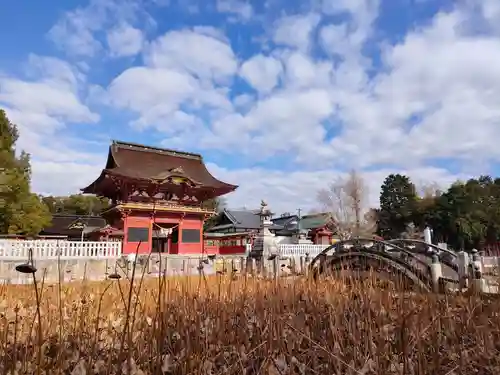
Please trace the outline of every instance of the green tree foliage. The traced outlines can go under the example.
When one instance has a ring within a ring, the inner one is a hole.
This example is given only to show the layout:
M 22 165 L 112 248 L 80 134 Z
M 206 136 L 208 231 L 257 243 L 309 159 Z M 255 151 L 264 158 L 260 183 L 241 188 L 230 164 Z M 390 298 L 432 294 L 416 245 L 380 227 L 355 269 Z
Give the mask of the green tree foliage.
M 477 179 L 471 179 L 466 182 L 458 182 L 454 184 L 436 200 L 435 205 L 428 210 L 429 221 L 434 230 L 434 236 L 441 241 L 445 241 L 455 248 L 481 248 L 489 244 L 497 243 L 500 239 L 500 179 L 493 180 L 490 176 L 482 176 Z
M 84 215 L 98 215 L 109 207 L 111 202 L 106 198 L 102 198 L 91 195 L 75 194 L 74 195 L 59 197 L 49 196 L 41 198 L 52 214 L 61 214 Z
M 202 205 L 203 208 L 213 210 L 217 213 L 221 212 L 227 205 L 226 201 L 224 197 L 217 197 L 203 202 Z
M 390 238 L 397 237 L 406 230 L 407 226 L 413 221 L 413 217 L 417 204 L 417 196 L 415 186 L 407 176 L 396 174 L 390 174 L 384 181 L 381 188 L 380 201 L 380 208 L 378 212 L 378 219 L 377 221 L 379 234 L 386 238 Z
M 224 197 L 217 197 L 206 201 L 202 203 L 202 207 L 208 209 L 214 210 L 216 213 L 216 215 L 214 215 L 205 221 L 204 226 L 204 230 L 207 230 L 215 225 L 219 215 L 224 209 L 227 205 L 226 200 Z
M 51 218 L 50 213 L 46 206 L 42 203 L 40 197 L 30 192 L 31 169 L 29 155 L 23 152 L 17 157 L 15 145 L 18 139 L 18 134 L 17 127 L 10 122 L 4 110 L 0 110 L 0 233 L 5 234 L 12 234 L 35 235 L 44 227 L 50 224 Z
M 469 250 L 473 248 L 481 249 L 490 245 L 497 245 L 500 241 L 500 178 L 493 179 L 489 176 L 483 176 L 463 182 L 459 181 L 453 184 L 444 192 L 436 191 L 432 194 L 417 195 L 411 181 L 406 176 L 390 175 L 386 179 L 382 187 L 380 203 L 380 208 L 377 213 L 378 217 L 378 231 L 386 237 L 399 237 L 405 227 L 412 224 L 421 231 L 427 226 L 432 227 L 434 242 L 447 242 L 452 248 Z

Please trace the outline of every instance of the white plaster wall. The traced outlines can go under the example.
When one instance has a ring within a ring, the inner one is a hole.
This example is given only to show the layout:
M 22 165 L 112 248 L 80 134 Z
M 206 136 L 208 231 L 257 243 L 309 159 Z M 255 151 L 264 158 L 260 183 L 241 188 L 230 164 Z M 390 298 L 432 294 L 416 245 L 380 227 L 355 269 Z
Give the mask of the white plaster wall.
M 293 244 L 293 238 L 289 236 L 276 236 L 276 242 L 279 244 Z

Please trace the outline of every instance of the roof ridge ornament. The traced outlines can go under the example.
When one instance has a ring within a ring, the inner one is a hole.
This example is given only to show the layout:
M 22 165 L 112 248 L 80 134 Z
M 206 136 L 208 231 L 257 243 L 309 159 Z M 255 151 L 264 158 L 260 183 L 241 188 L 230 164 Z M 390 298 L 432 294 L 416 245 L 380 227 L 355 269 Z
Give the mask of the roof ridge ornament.
M 261 213 L 265 212 L 267 206 L 268 206 L 266 202 L 263 200 L 261 200 L 261 205 L 260 203 L 261 207 L 260 211 Z
M 162 172 L 155 176 L 151 177 L 151 180 L 158 181 L 163 181 L 167 179 L 171 175 L 170 171 L 166 172 Z
M 182 166 L 180 166 L 173 168 L 169 169 L 170 172 L 173 173 L 185 174 L 184 169 L 183 170 Z
M 178 167 L 168 169 L 166 172 L 162 172 L 157 175 L 152 177 L 151 179 L 157 181 L 163 181 L 173 177 L 176 177 L 176 175 L 179 175 L 179 177 L 186 177 L 186 175 L 182 167 L 178 165 Z
M 79 217 L 68 225 L 67 228 L 68 229 L 70 230 L 75 229 L 82 229 L 82 230 L 86 227 L 86 223 Z

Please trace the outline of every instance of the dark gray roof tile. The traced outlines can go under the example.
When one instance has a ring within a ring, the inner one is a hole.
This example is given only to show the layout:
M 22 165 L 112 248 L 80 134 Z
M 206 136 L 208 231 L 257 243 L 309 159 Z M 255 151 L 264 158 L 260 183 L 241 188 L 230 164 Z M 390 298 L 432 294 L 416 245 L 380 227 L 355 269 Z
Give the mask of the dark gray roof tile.
M 224 212 L 227 216 L 234 224 L 235 228 L 239 228 L 258 229 L 260 228 L 260 219 L 259 215 L 257 215 L 255 211 L 245 210 L 224 210 Z

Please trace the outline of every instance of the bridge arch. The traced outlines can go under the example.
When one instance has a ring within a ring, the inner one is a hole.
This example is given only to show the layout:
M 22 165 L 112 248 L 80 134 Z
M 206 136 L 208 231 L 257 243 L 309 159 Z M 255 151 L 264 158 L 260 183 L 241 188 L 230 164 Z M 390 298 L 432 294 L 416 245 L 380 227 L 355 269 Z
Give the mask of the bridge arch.
M 458 257 L 456 253 L 447 249 L 441 248 L 433 244 L 429 244 L 421 240 L 409 239 L 393 239 L 386 242 L 405 248 L 410 252 L 421 257 L 427 258 L 428 261 L 432 261 L 432 256 L 437 255 L 441 265 L 446 268 L 444 273 L 458 277 L 458 262 L 457 264 Z M 431 248 L 431 253 L 427 250 Z
M 453 252 L 439 248 L 434 245 L 429 245 L 436 251 L 428 253 L 425 241 L 398 239 L 387 241 L 365 238 L 355 238 L 338 242 L 328 247 L 312 260 L 310 265 L 312 274 L 316 278 L 322 275 L 327 275 L 345 270 L 356 271 L 360 269 L 365 272 L 369 270 L 377 272 L 383 278 L 388 278 L 392 280 L 404 281 L 405 285 L 414 286 L 423 291 L 432 291 L 431 263 L 433 255 L 437 255 L 441 263 L 453 273 L 457 275 L 458 267 L 454 261 L 456 256 Z
M 405 289 L 414 287 L 422 291 L 431 291 L 431 281 L 427 274 L 412 267 L 399 259 L 388 254 L 384 254 L 365 249 L 360 251 L 355 250 L 348 252 L 335 254 L 325 261 L 320 263 L 318 268 L 315 273 L 316 277 L 322 276 L 335 275 L 342 271 L 350 273 L 348 276 L 353 278 L 360 277 L 366 277 L 368 273 L 379 276 L 378 278 L 397 282 L 398 285 L 402 284 Z

